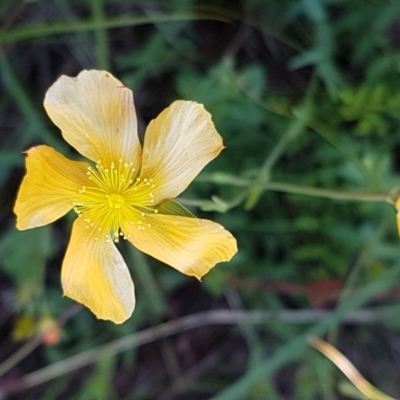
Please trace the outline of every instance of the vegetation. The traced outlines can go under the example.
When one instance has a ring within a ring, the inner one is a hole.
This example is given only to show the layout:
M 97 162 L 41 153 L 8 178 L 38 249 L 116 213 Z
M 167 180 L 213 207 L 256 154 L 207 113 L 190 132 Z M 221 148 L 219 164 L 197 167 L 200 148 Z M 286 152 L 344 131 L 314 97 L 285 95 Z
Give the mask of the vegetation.
M 400 398 L 399 306 L 400 246 L 394 205 L 398 196 L 400 161 L 400 2 L 384 0 L 345 1 L 341 0 L 172 0 L 52 0 L 48 1 L 2 0 L 0 10 L 0 398 L 19 399 L 150 400 L 355 399 L 364 398 L 331 362 L 309 345 L 309 336 L 321 336 L 346 356 L 369 382 L 390 396 Z M 61 295 L 60 268 L 69 237 L 73 214 L 48 227 L 20 232 L 16 228 L 13 206 L 24 171 L 24 150 L 38 144 L 48 144 L 72 158 L 80 158 L 64 141 L 41 107 L 46 90 L 61 74 L 75 76 L 83 69 L 107 69 L 134 91 L 140 131 L 175 99 L 199 101 L 210 112 L 227 148 L 210 163 L 178 200 L 197 215 L 220 223 L 237 237 L 239 251 L 230 263 L 217 265 L 200 283 L 121 243 L 120 247 L 135 283 L 137 306 L 132 318 L 120 326 L 96 319 L 88 310 Z

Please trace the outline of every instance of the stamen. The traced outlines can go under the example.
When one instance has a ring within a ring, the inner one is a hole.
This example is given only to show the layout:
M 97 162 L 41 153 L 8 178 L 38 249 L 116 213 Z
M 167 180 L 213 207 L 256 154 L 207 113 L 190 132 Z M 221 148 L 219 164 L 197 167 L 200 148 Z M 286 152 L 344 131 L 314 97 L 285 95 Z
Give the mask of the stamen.
M 74 212 L 80 217 L 84 216 L 85 229 L 90 230 L 94 228 L 95 241 L 103 240 L 107 243 L 111 241 L 118 243 L 121 236 L 126 241 L 132 236 L 125 233 L 123 228 L 127 224 L 134 225 L 140 231 L 151 228 L 151 224 L 147 222 L 147 213 L 157 214 L 159 210 L 154 207 L 154 197 L 153 190 L 156 186 L 151 178 L 138 177 L 132 162 L 128 163 L 120 159 L 116 163 L 112 162 L 107 166 L 98 160 L 94 168 L 89 166 L 86 173 L 91 185 L 81 187 L 77 192 L 75 200 L 72 204 Z

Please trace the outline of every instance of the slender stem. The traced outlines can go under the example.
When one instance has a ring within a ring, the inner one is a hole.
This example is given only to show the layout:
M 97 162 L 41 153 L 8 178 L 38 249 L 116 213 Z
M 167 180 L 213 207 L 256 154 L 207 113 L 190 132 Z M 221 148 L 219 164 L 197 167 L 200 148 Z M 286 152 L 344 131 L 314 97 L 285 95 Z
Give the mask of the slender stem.
M 322 121 L 318 120 L 315 116 L 307 115 L 307 118 L 303 120 L 304 126 L 312 130 L 338 151 L 344 155 L 355 165 L 362 171 L 366 173 L 366 168 L 355 155 L 353 152 L 349 151 L 349 148 L 339 143 L 336 138 L 330 127 Z M 296 116 L 288 110 L 277 108 L 265 101 L 259 96 L 252 93 L 247 90 L 234 75 L 230 75 L 230 79 L 240 92 L 253 101 L 262 108 L 275 115 L 290 119 L 291 120 L 296 119 Z M 271 154 L 271 161 L 267 159 L 264 164 L 271 162 L 271 166 L 277 161 L 273 158 L 279 158 L 281 149 L 276 147 Z M 312 93 L 313 85 L 313 80 L 309 88 L 309 93 Z M 282 146 L 282 150 L 286 147 L 287 143 L 283 143 L 278 146 Z M 281 139 L 285 141 L 290 138 Z M 274 150 L 278 153 L 276 157 Z M 315 75 L 311 78 L 315 80 Z M 306 112 L 311 110 L 302 110 Z M 302 117 L 305 117 L 304 112 Z M 308 104 L 306 102 L 303 106 Z
M 299 136 L 307 126 L 309 121 L 312 116 L 313 105 L 312 100 L 315 89 L 316 79 L 314 74 L 313 74 L 305 96 L 305 98 L 292 116 L 288 116 L 291 121 L 287 130 L 282 136 L 271 152 L 266 158 L 262 167 L 262 170 L 267 171 L 271 170 L 276 163 L 284 153 L 285 150 L 292 141 Z
M 357 286 L 361 282 L 360 278 L 363 271 L 365 271 L 366 265 L 368 265 L 367 260 L 370 260 L 371 255 L 369 250 L 382 240 L 383 237 L 386 232 L 385 228 L 386 224 L 382 222 L 379 227 L 366 243 L 364 243 L 357 257 L 354 261 L 349 273 L 339 294 L 336 305 L 344 304 L 352 295 Z M 336 345 L 338 341 L 338 336 L 339 330 L 338 326 L 335 326 L 327 332 L 327 340 L 331 345 Z
M 393 202 L 393 194 L 388 192 L 373 193 L 373 192 L 343 191 L 332 189 L 317 188 L 313 187 L 293 184 L 280 182 L 268 182 L 263 185 L 263 189 L 266 191 L 272 191 L 316 197 L 332 199 L 332 200 L 353 201 L 384 202 Z M 213 174 L 204 174 L 199 177 L 197 181 L 204 182 L 210 182 L 222 185 L 241 187 L 246 188 L 251 186 L 253 182 L 244 178 L 240 178 L 235 176 L 223 173 L 215 173 Z
M 358 312 L 363 305 L 368 302 L 375 296 L 394 287 L 398 279 L 400 272 L 400 263 L 393 265 L 373 280 L 363 286 L 344 304 L 339 305 L 332 314 L 313 325 L 304 332 L 299 334 L 287 343 L 283 344 L 279 349 L 272 353 L 257 365 L 247 369 L 245 374 L 240 377 L 210 398 L 210 400 L 236 400 L 246 398 L 251 388 L 269 378 L 273 374 L 280 370 L 286 365 L 293 362 L 303 356 L 308 344 L 307 339 L 311 336 L 322 336 L 334 325 L 342 323 L 344 317 L 351 312 Z
M 4 375 L 27 356 L 31 353 L 38 347 L 42 344 L 43 339 L 42 337 L 42 333 L 40 333 L 33 337 L 22 346 L 14 353 L 8 358 L 0 363 L 0 377 Z M 82 305 L 78 304 L 74 304 L 74 305 L 65 311 L 57 320 L 58 325 L 61 326 L 63 325 L 71 318 L 82 309 Z
M 180 203 L 186 206 L 198 207 L 205 211 L 211 211 L 226 212 L 242 203 L 247 196 L 247 192 L 242 192 L 232 198 L 228 200 L 222 200 L 215 197 L 211 197 L 211 200 L 207 199 L 190 199 L 179 197 L 176 200 Z
M 376 193 L 366 192 L 346 191 L 342 191 L 318 188 L 278 182 L 269 182 L 264 186 L 265 190 L 275 191 L 309 196 L 348 201 L 359 201 L 382 202 L 391 202 L 391 197 L 389 193 Z
M 268 171 L 272 169 L 272 168 L 283 154 L 286 149 L 291 142 L 299 135 L 306 125 L 306 119 L 305 118 L 301 119 L 297 119 L 293 121 L 293 122 L 281 137 L 271 152 L 266 158 L 261 169 L 263 171 Z
M 333 346 L 327 342 L 316 337 L 309 337 L 309 344 L 319 351 L 341 370 L 359 391 L 372 400 L 395 400 L 394 398 L 387 395 L 376 388 L 367 381 L 347 358 Z
M 4 375 L 9 371 L 22 360 L 31 353 L 39 346 L 42 344 L 42 334 L 34 337 L 28 341 L 8 358 L 0 364 L 0 377 Z
M 135 271 L 135 276 L 137 276 L 141 286 L 142 286 L 147 302 L 146 312 L 148 312 L 148 316 L 154 321 L 160 322 L 161 316 L 165 314 L 167 301 L 150 267 L 144 254 L 132 246 L 129 246 L 129 251 L 132 258 Z
M 209 325 L 234 325 L 239 323 L 254 324 L 270 323 L 276 321 L 291 324 L 306 324 L 333 319 L 335 311 L 311 310 L 252 311 L 218 310 L 201 312 L 170 321 L 121 338 L 62 360 L 34 372 L 28 374 L 23 377 L 21 383 L 24 389 L 35 386 L 93 363 L 105 357 L 111 356 L 145 344 L 151 343 L 181 332 Z M 341 315 L 341 322 L 361 324 L 379 323 L 390 318 L 398 312 L 398 306 L 376 309 L 353 310 Z
M 156 22 L 172 22 L 179 21 L 208 20 L 226 22 L 231 20 L 223 16 L 207 13 L 182 14 L 176 13 L 174 14 L 154 14 L 147 16 L 131 16 L 112 18 L 107 18 L 101 25 L 95 20 L 80 20 L 73 23 L 69 22 L 60 22 L 25 25 L 5 32 L 1 32 L 0 39 L 0 44 L 13 43 L 25 40 L 31 40 L 40 37 L 47 37 L 51 35 L 62 34 L 68 34 L 74 32 L 89 31 L 101 28 L 106 29 L 152 24 Z
M 26 120 L 30 122 L 30 127 L 47 143 L 59 149 L 63 148 L 64 144 L 55 139 L 44 123 L 41 115 L 35 106 L 18 76 L 8 57 L 6 57 L 5 53 L 0 50 L 0 77 L 4 83 L 4 91 L 8 92 L 9 96 L 15 103 Z M 32 140 L 31 136 L 28 140 Z
M 96 59 L 98 67 L 106 70 L 110 70 L 108 40 L 107 31 L 104 26 L 106 20 L 104 10 L 103 0 L 92 0 L 91 3 L 93 21 L 96 26 L 94 30 L 95 41 Z

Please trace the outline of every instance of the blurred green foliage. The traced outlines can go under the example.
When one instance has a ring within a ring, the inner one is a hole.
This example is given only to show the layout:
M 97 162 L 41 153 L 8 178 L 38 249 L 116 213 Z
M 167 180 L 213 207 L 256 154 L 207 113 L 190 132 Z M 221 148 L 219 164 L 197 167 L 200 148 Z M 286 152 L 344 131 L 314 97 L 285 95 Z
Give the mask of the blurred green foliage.
M 400 397 L 398 279 L 400 272 L 400 248 L 394 207 L 385 200 L 394 200 L 399 189 L 400 149 L 400 2 L 384 0 L 248 0 L 228 1 L 51 0 L 47 1 L 3 0 L 0 5 L 0 334 L 0 390 L 13 399 L 164 399 L 353 399 L 359 396 L 330 362 L 307 346 L 307 334 L 324 335 L 349 358 L 369 381 L 392 396 Z M 43 143 L 54 147 L 73 158 L 78 158 L 46 116 L 42 106 L 45 91 L 62 73 L 72 76 L 88 68 L 108 69 L 134 91 L 141 135 L 149 121 L 176 99 L 197 100 L 210 112 L 227 148 L 200 175 L 179 200 L 198 216 L 218 221 L 237 237 L 239 252 L 230 263 L 218 265 L 199 283 L 121 243 L 121 247 L 136 286 L 137 306 L 132 318 L 120 327 L 98 319 L 62 295 L 59 277 L 73 214 L 48 227 L 18 233 L 12 208 L 23 173 L 24 149 Z M 244 318 L 222 327 L 204 317 L 204 326 L 194 330 L 182 329 L 169 338 L 155 340 L 167 324 L 187 315 L 217 309 L 243 311 Z M 14 340 L 40 331 L 41 321 L 49 317 L 59 321 L 61 335 L 56 346 L 36 346 Z M 114 344 L 148 328 L 157 329 L 145 341 L 117 349 Z M 257 324 L 249 318 L 254 310 L 273 311 L 273 316 Z M 74 356 L 88 361 L 83 369 L 73 365 Z M 5 372 L 8 360 L 16 355 L 23 355 Z M 308 317 L 322 310 L 330 313 L 327 317 Z M 38 382 L 43 382 L 23 390 L 22 382 Z M 55 369 L 41 369 L 58 362 Z M 291 311 L 294 320 L 283 319 Z M 109 343 L 105 351 L 96 348 Z

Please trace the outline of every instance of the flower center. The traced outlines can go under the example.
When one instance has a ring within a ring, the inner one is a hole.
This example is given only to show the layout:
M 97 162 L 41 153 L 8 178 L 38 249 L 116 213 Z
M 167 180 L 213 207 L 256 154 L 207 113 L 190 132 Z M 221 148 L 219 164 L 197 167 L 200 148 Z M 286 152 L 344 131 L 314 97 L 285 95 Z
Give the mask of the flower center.
M 115 209 L 119 209 L 123 206 L 125 202 L 125 198 L 122 195 L 114 193 L 111 193 L 108 197 L 108 203 L 110 207 Z
M 121 159 L 117 164 L 113 163 L 106 167 L 99 160 L 94 168 L 88 167 L 87 176 L 92 185 L 82 187 L 78 192 L 73 205 L 78 217 L 83 217 L 87 229 L 95 228 L 95 241 L 102 237 L 109 242 L 111 234 L 114 241 L 118 242 L 120 236 L 127 240 L 131 234 L 126 234 L 130 225 L 134 225 L 139 231 L 152 227 L 146 220 L 146 214 L 158 212 L 154 204 L 153 190 L 155 186 L 152 179 L 145 179 L 137 177 L 137 171 L 132 167 L 132 163 L 124 163 Z

